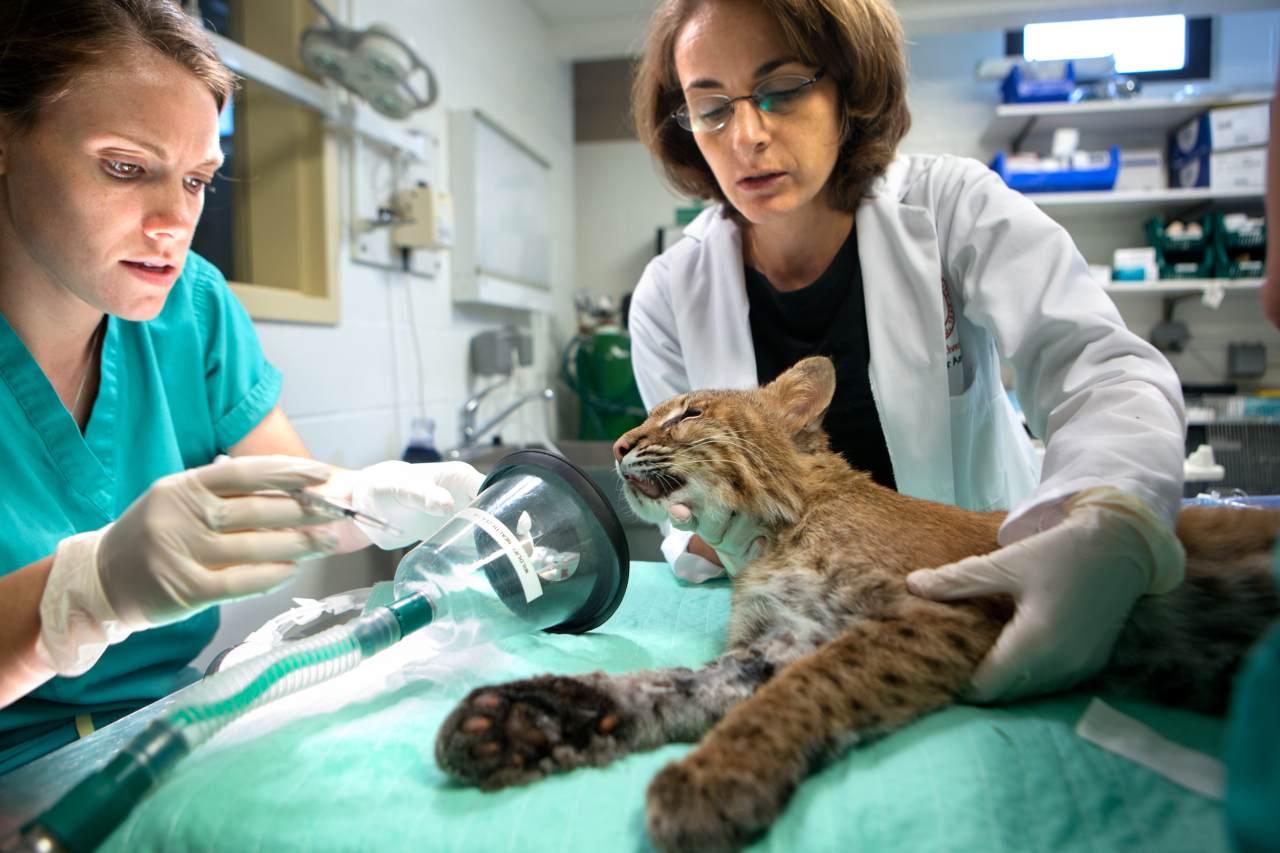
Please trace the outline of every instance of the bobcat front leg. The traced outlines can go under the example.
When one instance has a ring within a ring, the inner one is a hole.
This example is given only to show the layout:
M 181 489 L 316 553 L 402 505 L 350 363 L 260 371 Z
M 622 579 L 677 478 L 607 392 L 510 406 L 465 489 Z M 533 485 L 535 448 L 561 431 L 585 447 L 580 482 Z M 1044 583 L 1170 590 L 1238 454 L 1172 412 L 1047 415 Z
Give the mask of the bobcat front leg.
M 895 614 L 862 620 L 824 647 L 790 665 L 725 716 L 684 759 L 667 765 L 652 781 L 647 791 L 647 825 L 654 846 L 669 853 L 711 853 L 736 850 L 767 830 L 812 768 L 843 753 L 848 747 L 895 730 L 926 713 L 948 705 L 966 683 L 999 630 L 971 612 L 929 602 L 911 602 L 897 608 Z
M 460 780 L 491 789 L 532 782 L 545 776 L 583 766 L 602 766 L 632 751 L 649 750 L 669 742 L 694 742 L 732 707 L 753 692 L 794 655 L 771 659 L 763 649 L 730 651 L 715 662 L 696 671 L 685 668 L 609 675 L 601 672 L 569 677 L 545 676 L 474 689 L 443 722 L 436 741 L 437 765 Z

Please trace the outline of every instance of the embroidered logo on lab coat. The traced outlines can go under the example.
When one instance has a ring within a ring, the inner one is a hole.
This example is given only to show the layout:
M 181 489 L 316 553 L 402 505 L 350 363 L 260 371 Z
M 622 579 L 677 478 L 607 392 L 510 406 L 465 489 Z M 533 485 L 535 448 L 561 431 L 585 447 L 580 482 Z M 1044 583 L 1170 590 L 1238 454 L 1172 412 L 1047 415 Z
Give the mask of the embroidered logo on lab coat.
M 945 279 L 942 279 L 942 288 L 945 312 L 944 321 L 944 333 L 946 353 L 946 364 L 950 396 L 958 396 L 964 392 L 964 375 L 963 358 L 957 321 Z

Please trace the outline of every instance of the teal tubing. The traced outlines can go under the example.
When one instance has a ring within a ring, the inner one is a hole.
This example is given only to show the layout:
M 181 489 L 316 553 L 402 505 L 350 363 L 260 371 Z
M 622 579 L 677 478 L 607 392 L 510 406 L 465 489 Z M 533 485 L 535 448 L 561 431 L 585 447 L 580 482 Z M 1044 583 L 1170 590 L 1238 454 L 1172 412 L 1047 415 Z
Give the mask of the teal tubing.
M 135 803 L 183 757 L 234 720 L 256 708 L 354 669 L 361 662 L 430 623 L 435 615 L 430 600 L 416 592 L 386 607 L 380 607 L 350 622 L 281 647 L 210 676 L 195 686 L 138 736 L 105 768 L 89 776 L 23 831 L 28 850 L 64 850 L 70 853 L 91 853 L 123 819 Z

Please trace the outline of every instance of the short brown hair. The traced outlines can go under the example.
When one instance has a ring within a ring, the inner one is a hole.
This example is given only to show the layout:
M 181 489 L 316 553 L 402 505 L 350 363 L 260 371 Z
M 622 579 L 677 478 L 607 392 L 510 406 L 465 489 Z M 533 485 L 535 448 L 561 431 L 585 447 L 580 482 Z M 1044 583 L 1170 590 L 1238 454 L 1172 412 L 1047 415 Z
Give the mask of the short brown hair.
M 31 129 L 42 110 L 68 93 L 75 76 L 120 54 L 135 54 L 151 48 L 181 64 L 201 80 L 210 91 L 220 112 L 235 86 L 234 75 L 223 65 L 204 31 L 169 0 L 0 0 L 0 113 L 19 134 Z
M 837 162 L 829 179 L 832 205 L 841 211 L 854 212 L 868 182 L 883 173 L 896 155 L 897 146 L 911 126 L 906 97 L 907 67 L 903 33 L 896 14 L 886 0 L 757 0 L 777 18 L 791 47 L 804 63 L 823 68 L 837 85 L 842 140 Z M 720 201 L 736 215 L 697 146 L 693 134 L 682 128 L 670 117 L 685 101 L 675 67 L 674 45 L 684 24 L 706 0 L 662 0 L 653 16 L 633 87 L 633 113 L 639 136 L 664 169 L 666 179 L 679 192 L 695 198 Z

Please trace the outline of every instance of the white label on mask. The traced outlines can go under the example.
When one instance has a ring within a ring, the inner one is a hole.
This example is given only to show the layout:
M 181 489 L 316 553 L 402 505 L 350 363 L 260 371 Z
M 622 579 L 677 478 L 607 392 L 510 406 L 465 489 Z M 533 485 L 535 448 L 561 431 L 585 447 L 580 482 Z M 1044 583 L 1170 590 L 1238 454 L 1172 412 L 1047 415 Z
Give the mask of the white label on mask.
M 527 602 L 531 602 L 542 594 L 541 582 L 529 557 L 512 531 L 494 516 L 482 510 L 472 507 L 466 507 L 454 516 L 471 522 L 490 535 L 506 555 L 515 569 L 522 586 Z

